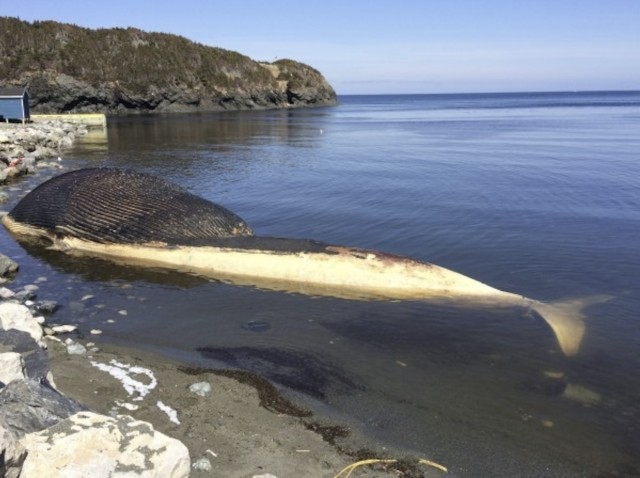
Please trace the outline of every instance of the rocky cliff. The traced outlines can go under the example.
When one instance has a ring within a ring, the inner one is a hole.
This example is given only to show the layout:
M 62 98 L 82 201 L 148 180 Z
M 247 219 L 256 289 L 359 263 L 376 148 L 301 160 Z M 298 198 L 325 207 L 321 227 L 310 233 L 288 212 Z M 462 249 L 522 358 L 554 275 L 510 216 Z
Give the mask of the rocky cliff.
M 276 108 L 332 105 L 336 103 L 336 93 L 320 72 L 309 66 L 290 60 L 281 60 L 271 63 L 257 62 L 239 53 L 195 43 L 176 35 L 144 32 L 134 28 L 90 29 L 49 21 L 28 23 L 15 18 L 0 17 L 0 86 L 28 86 L 32 113 L 81 112 L 102 112 L 112 114 L 146 112 L 206 111 L 228 109 Z

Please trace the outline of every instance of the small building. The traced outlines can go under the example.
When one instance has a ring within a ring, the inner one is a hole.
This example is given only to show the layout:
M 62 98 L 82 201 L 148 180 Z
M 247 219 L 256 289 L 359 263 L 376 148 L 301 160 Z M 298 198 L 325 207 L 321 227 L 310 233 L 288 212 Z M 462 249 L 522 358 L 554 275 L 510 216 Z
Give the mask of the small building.
M 30 120 L 29 103 L 29 96 L 26 88 L 0 88 L 0 117 L 3 117 L 7 121 L 18 121 L 25 122 Z

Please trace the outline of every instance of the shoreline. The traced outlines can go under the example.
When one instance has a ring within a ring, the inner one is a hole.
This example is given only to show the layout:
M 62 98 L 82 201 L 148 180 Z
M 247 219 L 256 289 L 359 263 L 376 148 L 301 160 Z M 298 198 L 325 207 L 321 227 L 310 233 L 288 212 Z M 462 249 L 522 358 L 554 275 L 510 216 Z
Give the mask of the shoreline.
M 126 427 L 128 423 L 144 423 L 149 431 L 144 435 L 149 441 L 169 440 L 171 445 L 157 446 L 171 450 L 165 457 L 159 452 L 147 460 L 158 470 L 161 460 L 179 467 L 170 474 L 149 474 L 144 470 L 126 476 L 226 476 L 258 478 L 282 478 L 286 476 L 337 477 L 352 464 L 361 460 L 384 459 L 388 462 L 362 464 L 352 476 L 386 477 L 401 474 L 406 477 L 441 476 L 443 472 L 415 458 L 387 451 L 374 452 L 364 447 L 366 441 L 357 431 L 340 424 L 326 422 L 283 396 L 270 382 L 256 374 L 239 370 L 197 369 L 154 353 L 106 342 L 94 344 L 87 337 L 99 339 L 96 331 L 77 331 L 74 327 L 55 323 L 56 301 L 38 299 L 39 292 L 46 293 L 46 283 L 24 285 L 17 293 L 9 288 L 18 268 L 17 264 L 5 270 L 0 296 L 0 358 L 13 359 L 15 376 L 0 378 L 0 402 L 14 395 L 17 388 L 30 386 L 34 395 L 17 401 L 43 400 L 53 393 L 57 404 L 50 412 L 56 420 L 40 424 L 26 433 L 15 425 L 15 417 L 0 416 L 0 452 L 4 452 L 6 476 L 15 476 L 22 466 L 23 477 L 35 476 L 33 462 L 40 456 L 50 466 L 51 457 L 43 453 L 41 444 L 60 431 L 60 427 L 75 428 L 90 421 L 83 433 L 98 433 L 106 427 Z M 19 309 L 27 326 L 6 325 L 6 309 Z M 35 169 L 26 169 L 22 174 L 34 173 L 40 167 L 63 168 L 57 161 L 47 164 L 45 155 L 32 160 L 39 161 Z M 78 471 L 78 463 L 71 462 L 56 466 L 65 472 Z M 122 453 L 112 459 L 118 466 L 128 466 Z M 19 419 L 32 415 L 33 410 L 22 410 Z M 58 144 L 52 154 L 59 154 L 61 148 Z M 93 452 L 82 448 L 80 455 Z M 137 452 L 129 448 L 127 456 Z M 61 413 L 68 409 L 78 413 Z M 10 150 L 23 154 L 17 147 Z
M 428 472 L 418 458 L 375 452 L 361 446 L 364 442 L 357 431 L 343 425 L 326 422 L 282 395 L 270 382 L 256 374 L 240 370 L 195 368 L 152 352 L 106 342 L 93 342 L 86 337 L 99 341 L 97 330 L 86 331 L 55 322 L 55 302 L 37 300 L 38 287 L 30 284 L 15 292 L 5 287 L 1 288 L 0 321 L 5 321 L 7 307 L 19 307 L 42 330 L 34 332 L 35 326 L 24 327 L 21 333 L 31 332 L 30 347 L 21 353 L 23 362 L 31 361 L 29 367 L 23 367 L 23 373 L 0 388 L 0 401 L 17 382 L 38 381 L 51 386 L 66 399 L 105 418 L 128 418 L 148 425 L 157 432 L 187 447 L 190 473 L 169 476 L 228 476 L 254 478 L 281 478 L 287 476 L 340 477 L 340 471 L 361 460 L 390 460 L 394 463 L 367 464 L 353 476 L 387 477 L 399 473 L 406 477 L 442 476 L 431 464 Z M 0 326 L 0 358 L 22 347 L 8 335 L 10 328 Z M 14 441 L 25 446 L 27 453 L 40 451 L 29 449 L 30 437 L 38 432 L 23 435 L 7 426 L 7 417 L 0 413 L 0 430 L 9 428 L 14 435 Z M 58 432 L 55 425 L 41 431 L 46 436 L 47 431 Z M 0 450 L 9 448 L 2 438 L 0 433 Z M 72 472 L 77 464 L 73 463 L 63 473 Z M 33 354 L 39 355 L 39 363 L 33 364 Z M 165 476 L 159 475 L 134 474 L 133 476 Z M 62 415 L 61 421 L 73 419 Z M 19 476 L 38 476 L 27 473 Z
M 50 119 L 26 124 L 16 123 L 0 123 L 0 185 L 14 178 L 28 174 L 34 174 L 39 167 L 46 167 L 61 168 L 55 159 L 60 161 L 60 156 L 64 150 L 72 146 L 77 137 L 83 136 L 88 133 L 87 125 L 56 119 Z M 47 165 L 47 159 L 55 160 Z

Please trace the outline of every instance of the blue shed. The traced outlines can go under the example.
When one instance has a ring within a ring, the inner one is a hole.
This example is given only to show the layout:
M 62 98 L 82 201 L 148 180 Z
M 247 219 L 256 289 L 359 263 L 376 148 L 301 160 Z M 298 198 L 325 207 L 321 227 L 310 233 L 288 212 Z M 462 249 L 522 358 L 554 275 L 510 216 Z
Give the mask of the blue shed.
M 16 120 L 24 122 L 30 119 L 29 104 L 29 96 L 26 88 L 0 88 L 0 117 L 2 117 L 8 121 L 14 121 Z

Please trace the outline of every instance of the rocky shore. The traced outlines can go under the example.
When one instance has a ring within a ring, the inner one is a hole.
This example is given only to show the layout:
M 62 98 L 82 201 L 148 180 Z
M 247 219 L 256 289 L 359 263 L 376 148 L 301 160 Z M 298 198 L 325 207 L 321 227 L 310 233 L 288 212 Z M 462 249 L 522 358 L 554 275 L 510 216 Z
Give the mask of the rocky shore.
M 347 426 L 325 423 L 306 410 L 284 398 L 271 383 L 254 374 L 237 370 L 212 370 L 189 367 L 157 355 L 100 341 L 101 330 L 80 330 L 76 325 L 57 323 L 56 312 L 61 306 L 46 295 L 47 277 L 38 277 L 22 287 L 12 287 L 12 282 L 20 272 L 18 263 L 0 253 L 0 477 L 177 477 L 220 476 L 256 478 L 281 478 L 290 476 L 347 477 L 355 463 L 366 459 L 352 476 L 386 477 L 400 474 L 405 477 L 438 476 L 443 472 L 429 463 L 412 458 L 397 461 L 385 451 L 369 452 L 369 441 Z M 0 130 L 0 175 L 4 181 L 45 167 L 63 168 L 57 155 L 87 130 L 80 126 L 55 122 L 32 125 L 1 125 Z
M 0 184 L 12 178 L 26 174 L 34 173 L 39 162 L 41 166 L 60 167 L 54 163 L 47 163 L 42 160 L 58 159 L 64 150 L 71 147 L 76 137 L 87 134 L 88 129 L 85 125 L 55 120 L 50 120 L 42 122 L 23 124 L 0 123 Z

